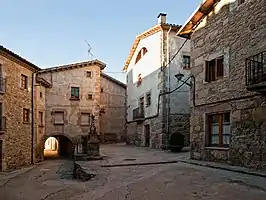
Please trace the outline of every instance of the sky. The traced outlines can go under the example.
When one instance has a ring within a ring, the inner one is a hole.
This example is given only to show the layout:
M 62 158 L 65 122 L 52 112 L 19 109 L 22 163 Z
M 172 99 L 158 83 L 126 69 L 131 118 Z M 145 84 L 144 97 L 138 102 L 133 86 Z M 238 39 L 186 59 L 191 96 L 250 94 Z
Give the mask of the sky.
M 121 72 L 131 47 L 137 35 L 157 24 L 157 17 L 160 12 L 167 13 L 167 22 L 182 25 L 194 11 L 198 6 L 202 0 L 136 0 L 132 1 L 120 0 L 60 0 L 0 0 L 0 44 L 33 63 L 39 67 L 44 68 L 84 61 L 91 59 L 88 53 L 88 46 L 85 40 L 90 44 L 95 59 L 99 59 L 107 64 L 105 71 L 108 75 L 112 76 L 125 83 L 125 73 Z

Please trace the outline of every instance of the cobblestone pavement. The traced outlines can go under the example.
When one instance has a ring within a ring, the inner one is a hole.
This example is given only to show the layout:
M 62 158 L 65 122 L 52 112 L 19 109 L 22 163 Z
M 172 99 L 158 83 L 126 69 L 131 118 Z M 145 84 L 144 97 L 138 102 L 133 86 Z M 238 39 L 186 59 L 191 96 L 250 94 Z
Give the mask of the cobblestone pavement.
M 258 177 L 220 170 L 207 168 L 180 163 L 156 165 L 136 166 L 110 167 L 100 167 L 100 165 L 109 164 L 114 164 L 130 162 L 134 162 L 132 159 L 136 159 L 135 162 L 152 162 L 163 160 L 171 160 L 180 157 L 186 156 L 187 152 L 178 154 L 174 154 L 141 148 L 131 147 L 126 147 L 119 145 L 102 146 L 102 153 L 106 155 L 107 159 L 100 161 L 93 161 L 87 167 L 96 167 L 97 176 L 88 182 L 81 182 L 71 179 L 72 161 L 64 161 L 60 160 L 48 161 L 41 165 L 10 180 L 0 187 L 0 199 L 7 200 L 50 200 L 54 199 L 63 200 L 138 200 L 175 200 L 173 199 L 184 200 L 202 199 L 211 200 L 226 200 L 230 199 L 239 200 L 266 200 L 266 179 Z

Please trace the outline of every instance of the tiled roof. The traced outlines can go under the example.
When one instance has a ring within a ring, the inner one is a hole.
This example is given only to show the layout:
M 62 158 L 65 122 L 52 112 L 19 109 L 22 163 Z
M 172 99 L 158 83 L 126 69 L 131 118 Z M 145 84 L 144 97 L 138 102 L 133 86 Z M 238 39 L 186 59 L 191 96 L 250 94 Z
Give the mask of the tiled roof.
M 21 64 L 25 64 L 27 66 L 31 67 L 34 71 L 38 71 L 41 70 L 41 69 L 32 63 L 23 58 L 17 54 L 16 54 L 10 50 L 6 48 L 1 45 L 0 46 L 0 51 L 3 56 L 8 57 L 10 58 L 8 59 L 12 59 L 11 60 L 20 62 Z
M 78 68 L 86 67 L 92 65 L 98 65 L 101 69 L 102 71 L 106 66 L 106 64 L 96 59 L 97 60 L 88 61 L 77 63 L 71 64 L 60 66 L 53 67 L 44 69 L 39 72 L 40 73 L 44 73 L 56 71 L 60 71 L 67 70 L 71 69 Z
M 126 84 L 123 83 L 112 77 L 108 75 L 103 72 L 101 72 L 101 76 L 119 85 L 123 87 L 124 88 L 128 87 L 126 85 Z

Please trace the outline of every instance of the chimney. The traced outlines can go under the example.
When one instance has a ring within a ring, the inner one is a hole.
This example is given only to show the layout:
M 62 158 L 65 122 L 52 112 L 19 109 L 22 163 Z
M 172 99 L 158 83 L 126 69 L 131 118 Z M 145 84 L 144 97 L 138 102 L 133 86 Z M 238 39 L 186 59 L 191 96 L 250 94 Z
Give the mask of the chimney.
M 160 13 L 157 18 L 158 18 L 158 24 L 165 24 L 166 22 L 166 18 L 167 14 L 164 13 Z

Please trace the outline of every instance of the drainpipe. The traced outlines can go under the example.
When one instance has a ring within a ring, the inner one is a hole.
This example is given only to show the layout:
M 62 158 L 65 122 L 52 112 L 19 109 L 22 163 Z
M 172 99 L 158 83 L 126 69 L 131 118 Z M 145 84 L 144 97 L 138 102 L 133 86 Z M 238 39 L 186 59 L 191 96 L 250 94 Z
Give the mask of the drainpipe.
M 171 67 L 170 58 L 170 40 L 169 36 L 172 29 L 172 25 L 170 25 L 170 27 L 167 33 L 167 63 L 170 63 L 168 67 L 168 92 L 170 92 L 170 65 Z M 169 123 L 170 119 L 170 94 L 169 94 L 167 103 L 168 107 L 167 112 L 167 146 L 169 145 L 169 141 L 170 127 Z
M 31 138 L 31 164 L 34 164 L 34 130 L 35 132 L 34 125 L 35 121 L 34 120 L 34 82 L 35 74 L 37 73 L 33 72 L 32 75 L 32 81 L 31 85 L 32 83 L 31 92 L 31 118 L 32 118 L 31 123 L 31 135 L 32 133 Z

